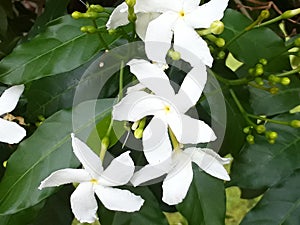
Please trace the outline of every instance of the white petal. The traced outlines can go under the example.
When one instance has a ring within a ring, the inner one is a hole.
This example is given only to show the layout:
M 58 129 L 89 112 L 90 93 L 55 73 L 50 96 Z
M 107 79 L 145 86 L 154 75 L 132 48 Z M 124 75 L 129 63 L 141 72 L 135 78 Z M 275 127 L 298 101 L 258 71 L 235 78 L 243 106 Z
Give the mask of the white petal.
M 170 84 L 170 81 L 168 77 L 161 68 L 158 67 L 158 66 L 147 61 L 142 59 L 134 59 L 127 63 L 130 67 L 130 71 L 135 75 L 140 82 L 157 95 L 168 98 L 175 95 L 174 90 Z
M 24 85 L 17 85 L 9 88 L 4 91 L 0 98 L 0 115 L 10 112 L 14 110 L 18 102 L 20 97 L 24 90 Z
M 226 164 L 230 162 L 230 159 L 222 158 L 215 152 L 213 150 L 205 148 L 204 149 L 198 148 L 189 148 L 184 151 L 192 155 L 192 161 L 196 163 L 201 169 L 212 176 L 213 176 L 220 179 L 228 181 L 230 178 L 227 172 L 223 166 L 223 164 Z
M 194 10 L 186 15 L 185 18 L 186 22 L 192 26 L 194 28 L 206 28 L 210 27 L 211 23 L 222 18 L 224 14 L 224 12 L 228 4 L 228 0 L 211 0 L 211 1 L 205 4 L 198 7 Z
M 195 67 L 186 75 L 178 93 L 175 97 L 176 105 L 179 111 L 183 113 L 196 104 L 199 99 L 201 95 L 207 80 L 207 74 L 205 65 L 199 62 L 199 66 Z
M 130 212 L 138 211 L 141 207 L 143 205 L 144 201 L 140 196 L 135 195 L 129 191 L 128 190 L 124 190 L 97 185 L 95 188 L 95 191 L 100 200 L 107 209 L 119 211 Z
M 78 159 L 82 164 L 86 171 L 87 170 L 91 175 L 93 178 L 100 176 L 102 171 L 103 171 L 102 163 L 99 157 L 83 142 L 74 136 L 74 134 L 71 135 L 72 139 L 72 145 L 74 153 Z
M 163 12 L 171 10 L 177 10 L 181 7 L 182 3 L 182 0 L 150 0 L 152 1 L 146 0 L 138 0 L 136 3 L 135 8 L 135 12 Z
M 137 186 L 145 182 L 150 181 L 161 176 L 165 174 L 170 170 L 171 164 L 171 160 L 166 160 L 168 161 L 165 161 L 160 164 L 153 165 L 149 164 L 145 166 L 134 174 L 130 181 L 134 185 L 132 186 Z
M 82 169 L 74 169 L 66 168 L 68 169 L 63 169 L 56 171 L 51 174 L 45 179 L 43 180 L 38 188 L 41 189 L 47 187 L 54 187 L 59 186 L 61 185 L 75 182 L 76 183 L 86 182 L 90 180 L 92 178 L 86 170 Z
M 185 12 L 189 12 L 194 10 L 199 6 L 200 2 L 200 0 L 190 0 L 186 1 L 187 0 L 183 1 L 183 9 Z
M 207 124 L 200 120 L 198 120 L 182 114 L 183 115 L 177 115 L 181 119 L 178 119 L 178 117 L 174 117 L 174 120 L 172 117 L 168 117 L 168 123 L 175 135 L 177 139 L 180 143 L 187 144 L 192 144 L 203 143 L 213 141 L 217 138 L 216 137 L 213 131 Z
M 144 41 L 145 39 L 146 33 L 148 26 L 149 23 L 153 20 L 157 18 L 160 14 L 160 13 L 153 12 L 151 13 L 139 13 L 137 14 L 136 27 L 136 32 L 140 38 Z
M 139 83 L 137 83 L 137 84 L 127 88 L 126 94 L 129 94 L 136 91 L 141 91 L 145 89 L 146 88 L 143 84 Z
M 92 183 L 88 182 L 89 183 L 82 183 L 78 185 L 78 186 L 71 196 L 71 205 L 72 211 L 74 214 L 77 220 L 78 220 L 82 223 L 93 223 L 96 219 L 97 221 L 97 214 L 96 216 L 97 208 L 98 208 L 96 199 L 94 195 Z
M 126 184 L 129 181 L 133 174 L 135 168 L 134 163 L 129 155 L 129 151 L 127 151 L 116 158 L 112 160 L 112 161 L 108 167 L 104 170 L 99 179 L 99 183 L 102 185 L 107 186 L 118 186 Z
M 117 27 L 125 25 L 129 23 L 128 18 L 128 7 L 126 3 L 124 1 L 123 3 L 117 6 L 113 11 L 106 25 L 107 29 L 116 29 Z
M 160 98 L 154 95 L 149 94 L 145 92 L 140 91 L 136 91 L 131 93 L 126 96 L 117 104 L 113 107 L 112 115 L 114 120 L 118 120 L 122 121 L 125 120 L 134 122 L 138 120 L 143 118 L 148 115 L 154 115 L 159 111 L 163 110 L 164 108 L 164 101 Z
M 186 24 L 183 20 L 179 20 L 176 24 L 175 28 L 174 29 L 174 49 L 179 52 L 180 52 L 181 56 L 182 59 L 190 63 L 193 67 L 198 65 L 200 61 L 205 64 L 210 67 L 212 66 L 213 59 L 211 55 L 207 44 L 197 33 L 194 29 Z
M 147 160 L 150 164 L 155 164 L 160 163 L 170 158 L 172 152 L 172 148 L 168 134 L 168 130 L 166 122 L 161 120 L 160 118 L 154 117 L 145 129 L 143 135 L 143 148 L 145 156 Z
M 173 31 L 172 30 L 175 22 L 178 17 L 178 14 L 174 12 L 169 11 L 165 13 L 164 13 L 155 19 L 150 22 L 148 26 L 145 38 L 145 48 L 147 56 L 149 59 L 155 62 L 166 64 L 166 59 L 165 61 L 166 55 L 167 53 L 170 48 L 173 35 Z
M 24 128 L 17 124 L 18 123 L 8 121 L 1 118 L 0 119 L 0 142 L 2 142 L 10 144 L 15 144 L 20 142 L 26 135 L 26 131 Z
M 185 197 L 187 193 L 193 178 L 193 174 L 192 165 L 190 157 L 183 153 L 177 153 L 177 152 L 173 154 L 178 154 L 178 158 L 177 156 L 175 160 L 176 161 L 176 165 L 174 169 L 169 172 L 167 176 L 163 182 L 162 189 L 163 187 L 163 195 L 162 200 L 166 203 L 170 205 L 174 205 L 179 203 L 182 202 Z

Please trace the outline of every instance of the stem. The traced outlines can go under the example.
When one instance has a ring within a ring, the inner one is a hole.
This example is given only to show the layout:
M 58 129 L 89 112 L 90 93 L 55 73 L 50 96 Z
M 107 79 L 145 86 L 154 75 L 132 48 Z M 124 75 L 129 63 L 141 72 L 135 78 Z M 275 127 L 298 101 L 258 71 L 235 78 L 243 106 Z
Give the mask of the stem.
M 109 46 L 108 45 L 102 36 L 100 32 L 97 32 L 97 34 L 101 43 L 103 44 L 106 50 L 109 50 Z M 92 20 L 93 22 L 94 27 L 97 29 L 98 29 L 98 26 L 95 20 Z
M 286 76 L 287 76 L 300 72 L 300 67 L 297 68 L 286 72 L 285 72 L 275 75 L 279 77 Z
M 119 88 L 118 99 L 118 103 L 123 97 L 123 84 L 124 68 L 124 62 L 125 61 L 121 60 L 120 68 L 119 79 Z
M 290 123 L 291 122 L 283 121 L 275 120 L 259 116 L 251 114 L 248 113 L 247 116 L 251 118 L 262 120 L 264 121 L 273 123 L 283 125 L 288 125 L 289 127 Z
M 216 79 L 220 81 L 226 85 L 231 86 L 241 85 L 248 84 L 250 80 L 248 79 L 250 78 L 246 77 L 238 79 L 233 80 L 227 79 L 221 76 L 214 72 L 211 73 L 215 76 Z

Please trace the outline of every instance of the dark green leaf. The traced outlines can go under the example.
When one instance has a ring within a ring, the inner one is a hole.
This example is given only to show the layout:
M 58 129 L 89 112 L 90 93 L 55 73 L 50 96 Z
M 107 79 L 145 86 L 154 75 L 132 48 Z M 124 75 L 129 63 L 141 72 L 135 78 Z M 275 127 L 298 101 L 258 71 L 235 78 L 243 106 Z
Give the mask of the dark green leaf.
M 3 59 L 0 64 L 0 82 L 8 84 L 24 83 L 44 77 L 62 73 L 70 71 L 91 60 L 100 50 L 104 49 L 104 45 L 99 40 L 97 34 L 88 34 L 80 32 L 80 27 L 84 25 L 89 25 L 92 21 L 84 20 L 73 20 L 70 15 L 66 15 L 51 22 L 45 32 L 37 36 L 30 41 L 20 45 L 8 56 Z M 107 32 L 103 32 L 102 34 L 107 43 L 110 44 L 116 39 L 116 36 L 110 36 Z M 100 18 L 97 22 L 100 27 L 104 28 L 105 21 Z
M 225 201 L 225 193 L 224 182 L 209 175 L 201 171 L 197 168 L 193 169 L 194 174 L 194 178 L 187 195 L 183 202 L 177 206 L 179 211 L 188 221 L 190 225 L 224 225 L 225 221 L 225 212 L 226 208 Z
M 300 221 L 300 181 L 300 170 L 296 170 L 292 175 L 284 180 L 279 184 L 275 186 L 270 188 L 264 195 L 260 202 L 248 213 L 240 225 L 255 225 L 259 224 L 266 225 L 298 225 Z
M 70 133 L 74 132 L 80 138 L 85 141 L 94 127 L 95 120 L 98 121 L 104 117 L 111 110 L 113 99 L 103 99 L 96 102 L 92 101 L 84 102 L 76 107 L 73 111 L 67 110 L 58 112 L 46 120 L 42 124 L 31 137 L 21 143 L 15 153 L 9 158 L 6 172 L 0 184 L 0 215 L 7 215 L 14 214 L 20 211 L 35 205 L 53 193 L 54 189 L 50 188 L 41 191 L 37 189 L 41 181 L 48 176 L 54 171 L 62 168 L 71 167 L 77 167 L 79 163 L 72 151 L 70 140 Z
M 231 176 L 232 180 L 230 182 L 231 185 L 236 185 L 243 188 L 256 189 L 270 187 L 282 179 L 292 174 L 295 169 L 299 168 L 300 158 L 299 146 L 300 144 L 300 129 L 296 129 L 291 127 L 269 123 L 267 125 L 267 129 L 278 132 L 278 138 L 275 144 L 269 144 L 264 136 L 256 136 L 254 145 L 245 144 L 238 156 L 234 159 L 231 170 Z M 294 119 L 299 119 L 299 115 L 286 115 L 275 117 L 274 120 L 290 121 Z

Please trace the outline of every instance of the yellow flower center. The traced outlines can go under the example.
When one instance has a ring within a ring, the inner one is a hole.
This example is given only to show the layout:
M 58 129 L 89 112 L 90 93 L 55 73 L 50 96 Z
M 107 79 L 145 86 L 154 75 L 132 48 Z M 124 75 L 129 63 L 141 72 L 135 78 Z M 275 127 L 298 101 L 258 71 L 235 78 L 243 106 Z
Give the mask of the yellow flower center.
M 98 180 L 93 178 L 94 179 L 92 179 L 89 181 L 93 184 L 98 184 Z
M 169 113 L 171 109 L 170 110 L 170 105 L 169 107 L 168 105 L 164 107 L 164 111 L 167 113 Z
M 181 17 L 184 17 L 185 15 L 185 13 L 182 9 L 179 13 L 180 18 Z

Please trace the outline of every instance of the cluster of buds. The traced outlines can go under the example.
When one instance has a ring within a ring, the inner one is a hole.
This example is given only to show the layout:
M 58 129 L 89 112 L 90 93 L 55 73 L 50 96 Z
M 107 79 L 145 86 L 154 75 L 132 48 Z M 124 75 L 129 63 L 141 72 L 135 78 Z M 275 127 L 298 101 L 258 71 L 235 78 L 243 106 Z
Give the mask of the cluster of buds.
M 260 125 L 252 126 L 248 126 L 243 129 L 243 131 L 246 135 L 247 133 L 246 139 L 249 144 L 253 144 L 255 143 L 255 139 L 254 134 L 256 133 L 260 135 L 262 135 L 264 134 L 270 144 L 274 144 L 276 139 L 277 139 L 278 135 L 278 133 L 274 131 L 268 131 L 265 126 L 266 125 L 261 124 Z

